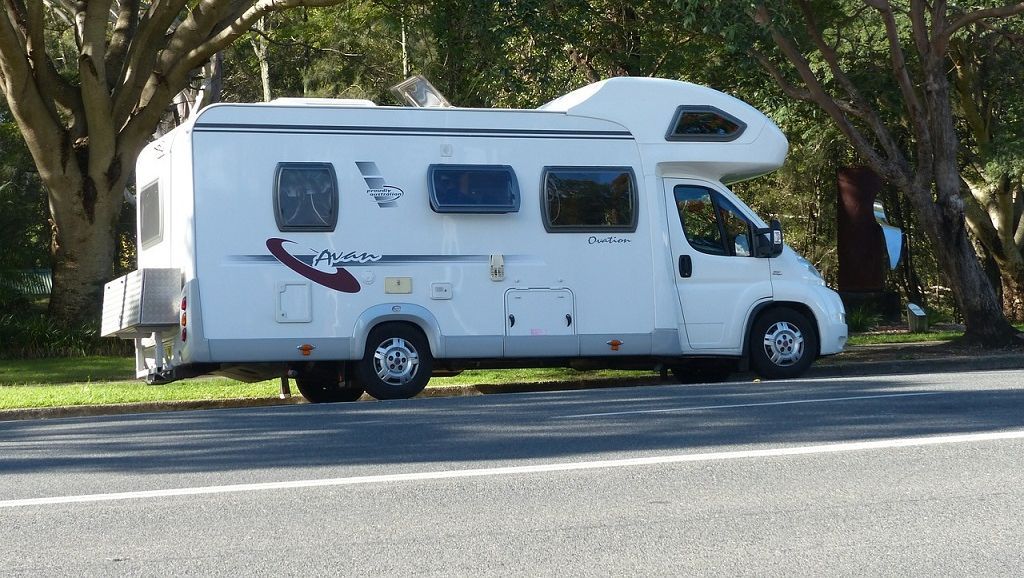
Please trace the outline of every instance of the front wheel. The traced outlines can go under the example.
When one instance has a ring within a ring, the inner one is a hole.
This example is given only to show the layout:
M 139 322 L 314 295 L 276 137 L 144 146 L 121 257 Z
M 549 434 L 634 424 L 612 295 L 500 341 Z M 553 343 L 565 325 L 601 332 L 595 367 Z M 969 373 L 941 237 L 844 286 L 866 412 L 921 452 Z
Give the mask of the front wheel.
M 363 358 L 355 363 L 354 369 L 357 380 L 371 396 L 379 400 L 392 399 L 405 399 L 413 397 L 423 390 L 431 376 L 433 361 L 426 339 L 418 328 L 402 323 L 384 323 L 370 332 Z
M 799 377 L 807 370 L 817 354 L 818 348 L 817 334 L 810 320 L 800 312 L 783 306 L 764 312 L 753 325 L 750 336 L 750 362 L 753 370 L 766 379 L 782 379 Z

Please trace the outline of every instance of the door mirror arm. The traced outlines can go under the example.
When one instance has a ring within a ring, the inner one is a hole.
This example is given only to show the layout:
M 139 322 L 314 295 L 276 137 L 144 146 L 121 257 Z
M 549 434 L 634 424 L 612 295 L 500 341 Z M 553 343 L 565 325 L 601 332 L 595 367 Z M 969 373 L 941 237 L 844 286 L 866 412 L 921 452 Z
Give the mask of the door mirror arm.
M 755 229 L 754 241 L 755 245 L 754 252 L 754 256 L 760 258 L 772 258 L 777 257 L 782 253 L 784 245 L 783 235 L 781 225 L 777 219 L 773 219 L 768 228 L 759 228 Z

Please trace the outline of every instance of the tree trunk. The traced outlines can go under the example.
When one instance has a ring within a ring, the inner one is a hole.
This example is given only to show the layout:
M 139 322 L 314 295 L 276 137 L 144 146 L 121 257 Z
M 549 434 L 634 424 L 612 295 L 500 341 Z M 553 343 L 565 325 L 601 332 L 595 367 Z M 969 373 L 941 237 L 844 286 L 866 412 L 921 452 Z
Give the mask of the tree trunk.
M 962 180 L 957 156 L 959 143 L 956 134 L 952 112 L 944 49 L 933 41 L 930 52 L 922 54 L 924 78 L 923 90 L 925 118 L 931 136 L 926 143 L 933 155 L 932 170 L 934 188 L 917 188 L 911 197 L 935 248 L 940 251 L 938 262 L 946 274 L 965 320 L 967 340 L 989 347 L 1004 346 L 1021 342 L 1016 339 L 1017 332 L 1004 315 L 994 288 L 988 279 L 970 241 L 961 190 Z
M 261 18 L 257 22 L 253 29 L 255 35 L 251 40 L 251 45 L 259 66 L 262 90 L 264 102 L 269 102 L 273 99 L 270 73 L 269 50 L 269 43 L 266 36 L 270 31 L 270 27 L 267 18 Z
M 37 159 L 37 165 L 49 167 L 41 175 L 48 190 L 52 220 L 51 255 L 53 267 L 53 283 L 48 314 L 52 322 L 74 326 L 98 323 L 102 305 L 102 292 L 104 284 L 112 279 L 116 250 L 116 237 L 115 232 L 124 201 L 122 192 L 128 177 L 120 167 L 120 161 L 116 160 L 99 183 L 84 174 L 79 167 L 88 165 L 88 145 L 83 145 L 59 167 L 59 155 L 51 155 L 45 165 Z M 115 177 L 109 182 L 107 176 Z
M 1005 272 L 1001 271 L 1002 296 L 1003 310 L 1007 318 L 1016 322 L 1024 321 L 1024 268 L 1019 268 L 1014 272 Z
M 97 211 L 95 220 L 90 221 L 82 210 L 69 204 L 53 202 L 51 194 L 51 209 L 54 219 L 51 250 L 53 263 L 53 285 L 49 307 L 49 318 L 55 322 L 73 325 L 97 324 L 101 310 L 103 285 L 113 277 L 113 264 L 116 256 L 115 229 L 121 206 L 106 208 Z M 69 193 L 73 197 L 82 198 L 86 196 L 82 189 Z M 100 198 L 112 198 L 120 200 L 121 195 L 101 194 Z
M 962 218 L 957 219 L 947 211 L 933 210 L 932 215 L 924 219 L 926 231 L 934 247 L 941 248 L 942 254 L 938 261 L 951 285 L 958 306 L 964 317 L 966 328 L 965 339 L 986 346 L 1004 346 L 1014 342 L 1016 331 L 1004 317 L 994 290 L 986 275 L 968 238 Z

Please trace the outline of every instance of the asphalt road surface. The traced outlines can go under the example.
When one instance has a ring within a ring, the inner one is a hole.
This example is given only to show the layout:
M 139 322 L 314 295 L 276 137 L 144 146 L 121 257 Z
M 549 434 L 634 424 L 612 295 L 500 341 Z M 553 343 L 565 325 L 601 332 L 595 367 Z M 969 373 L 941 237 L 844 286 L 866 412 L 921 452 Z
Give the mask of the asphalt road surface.
M 313 405 L 0 423 L 0 576 L 201 575 L 797 575 L 1019 575 L 1024 565 L 1024 371 L 988 372 L 689 386 L 668 386 L 328 405 Z

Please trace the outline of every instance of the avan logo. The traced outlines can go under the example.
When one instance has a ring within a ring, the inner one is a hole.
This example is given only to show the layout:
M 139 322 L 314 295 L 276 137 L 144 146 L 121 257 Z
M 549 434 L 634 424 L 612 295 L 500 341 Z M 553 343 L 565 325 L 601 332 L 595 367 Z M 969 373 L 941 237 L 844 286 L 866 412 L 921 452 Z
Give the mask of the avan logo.
M 404 191 L 398 187 L 386 184 L 386 182 L 375 162 L 361 161 L 355 162 L 368 187 L 367 193 L 374 198 L 380 208 L 389 208 L 397 206 L 397 200 L 404 195 Z
M 356 293 L 360 291 L 361 287 L 357 279 L 345 269 L 334 264 L 343 260 L 335 260 L 328 256 L 328 265 L 335 268 L 335 272 L 327 272 L 309 265 L 294 256 L 284 249 L 284 243 L 295 243 L 289 240 L 277 238 L 271 238 L 266 241 L 266 246 L 274 257 L 280 262 L 300 275 L 316 283 L 334 290 L 347 293 Z M 315 263 L 322 263 L 318 258 Z

